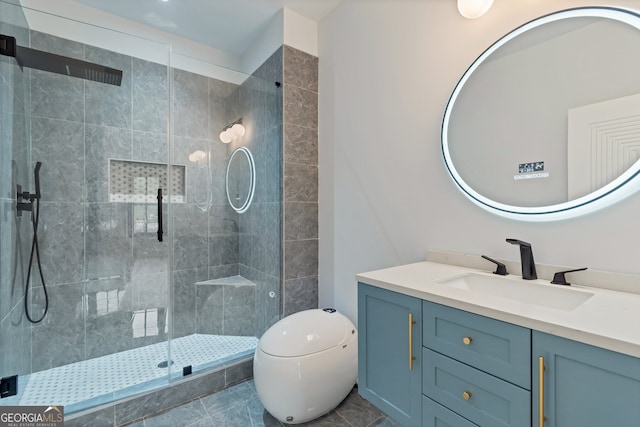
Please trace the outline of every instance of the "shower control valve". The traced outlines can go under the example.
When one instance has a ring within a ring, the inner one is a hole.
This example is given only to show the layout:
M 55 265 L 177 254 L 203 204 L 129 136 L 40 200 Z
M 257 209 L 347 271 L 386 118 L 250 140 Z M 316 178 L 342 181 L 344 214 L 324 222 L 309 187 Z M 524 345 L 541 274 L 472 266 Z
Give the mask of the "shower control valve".
M 28 192 L 23 192 L 21 185 L 17 185 L 17 203 L 16 207 L 17 211 L 17 217 L 21 217 L 23 211 L 33 211 L 33 206 L 32 202 L 36 198 L 35 194 L 32 194 Z M 27 202 L 22 201 L 26 200 Z

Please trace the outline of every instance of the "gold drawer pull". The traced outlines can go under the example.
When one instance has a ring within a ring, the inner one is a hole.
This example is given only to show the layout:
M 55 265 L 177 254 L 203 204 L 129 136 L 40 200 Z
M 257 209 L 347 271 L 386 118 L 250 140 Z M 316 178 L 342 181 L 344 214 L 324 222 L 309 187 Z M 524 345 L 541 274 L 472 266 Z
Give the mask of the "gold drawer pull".
M 544 413 L 544 386 L 545 388 L 544 379 L 544 374 L 545 368 L 544 361 L 544 357 L 540 356 L 538 360 L 539 364 L 538 368 L 539 374 L 539 383 L 538 385 L 539 389 L 539 393 L 538 397 L 539 401 L 538 413 L 539 423 L 538 422 L 539 427 L 543 427 L 546 419 Z
M 413 327 L 416 323 L 416 322 L 413 318 L 413 314 L 409 312 L 409 367 L 409 371 L 412 371 L 413 367 L 413 361 L 417 359 L 416 358 L 413 354 Z
M 462 396 L 464 400 L 468 400 L 470 399 L 472 395 L 471 392 L 467 391 L 466 391 L 462 393 Z
M 472 338 L 470 337 L 464 337 L 463 340 L 462 340 L 465 345 L 470 345 L 471 341 L 472 343 Z

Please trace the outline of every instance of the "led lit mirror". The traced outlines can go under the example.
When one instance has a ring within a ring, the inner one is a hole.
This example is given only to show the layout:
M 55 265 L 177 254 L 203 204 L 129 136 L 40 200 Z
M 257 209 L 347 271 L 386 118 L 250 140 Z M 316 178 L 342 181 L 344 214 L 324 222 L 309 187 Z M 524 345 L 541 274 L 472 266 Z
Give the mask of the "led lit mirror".
M 541 220 L 558 219 L 583 213 L 610 204 L 639 188 L 637 176 L 640 166 L 640 63 L 640 55 L 635 54 L 640 48 L 640 14 L 630 10 L 607 7 L 590 7 L 566 10 L 542 17 L 517 28 L 488 48 L 467 70 L 454 90 L 445 112 L 442 131 L 442 146 L 445 163 L 456 184 L 471 200 L 490 211 L 518 219 Z
M 229 204 L 237 213 L 243 213 L 247 211 L 251 204 L 254 195 L 256 175 L 254 159 L 249 149 L 245 147 L 239 147 L 230 156 L 227 166 L 225 182 L 226 186 L 226 193 Z

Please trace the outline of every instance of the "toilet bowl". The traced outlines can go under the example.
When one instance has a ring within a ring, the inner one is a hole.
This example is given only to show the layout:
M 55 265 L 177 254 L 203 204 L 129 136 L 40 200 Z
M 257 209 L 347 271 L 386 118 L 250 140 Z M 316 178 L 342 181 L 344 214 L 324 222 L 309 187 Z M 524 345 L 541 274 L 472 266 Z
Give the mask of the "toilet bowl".
M 334 309 L 313 309 L 296 313 L 281 319 L 265 332 L 259 341 L 254 355 L 254 381 L 258 396 L 266 410 L 281 422 L 292 424 L 302 423 L 316 418 L 327 413 L 337 406 L 349 393 L 355 384 L 357 376 L 357 332 L 352 322 Z

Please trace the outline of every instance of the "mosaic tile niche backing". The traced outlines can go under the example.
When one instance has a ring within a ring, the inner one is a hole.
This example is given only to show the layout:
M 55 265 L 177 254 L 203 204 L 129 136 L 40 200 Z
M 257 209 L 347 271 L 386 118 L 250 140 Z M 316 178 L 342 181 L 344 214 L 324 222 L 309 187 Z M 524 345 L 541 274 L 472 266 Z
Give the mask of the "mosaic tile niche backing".
M 167 194 L 171 194 L 171 202 L 184 204 L 186 183 L 185 172 L 185 165 L 172 165 L 171 170 L 171 188 L 169 189 L 167 174 L 167 165 L 160 163 L 138 162 L 123 160 L 109 159 L 109 202 L 143 203 L 157 203 L 157 191 L 160 187 L 163 191 L 163 202 L 168 202 Z

